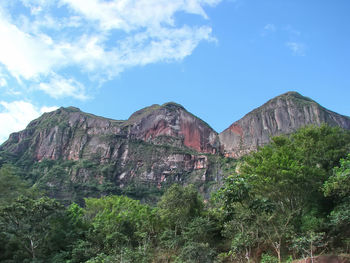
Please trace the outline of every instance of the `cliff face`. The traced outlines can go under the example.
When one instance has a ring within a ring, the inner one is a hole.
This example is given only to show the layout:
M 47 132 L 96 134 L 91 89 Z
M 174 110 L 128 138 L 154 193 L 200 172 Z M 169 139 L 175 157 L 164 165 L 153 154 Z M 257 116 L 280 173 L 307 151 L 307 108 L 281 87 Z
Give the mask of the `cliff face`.
M 50 160 L 58 162 L 65 167 L 63 172 L 67 180 L 79 184 L 85 184 L 93 182 L 98 185 L 111 184 L 121 188 L 128 186 L 131 182 L 148 183 L 159 189 L 165 184 L 177 181 L 185 182 L 204 183 L 208 180 L 207 173 L 211 166 L 207 156 L 202 154 L 215 153 L 219 150 L 218 134 L 204 122 L 186 111 L 183 107 L 174 103 L 168 103 L 163 105 L 154 105 L 141 110 L 135 113 L 126 121 L 120 121 L 103 118 L 82 112 L 75 107 L 61 108 L 51 113 L 47 113 L 30 123 L 26 129 L 20 132 L 11 134 L 9 139 L 1 146 L 1 150 L 16 156 L 18 160 L 27 160 L 42 166 L 45 161 Z M 51 167 L 42 167 L 43 176 L 39 175 L 41 181 L 49 188 L 55 188 L 55 197 L 62 191 L 62 182 L 58 184 L 56 179 L 49 176 Z M 72 161 L 73 165 L 67 166 Z M 67 182 L 63 183 L 67 187 Z
M 129 132 L 130 139 L 138 139 L 156 144 L 164 144 L 171 142 L 172 145 L 179 147 L 185 146 L 198 152 L 215 154 L 219 148 L 219 143 L 217 133 L 208 125 L 188 112 L 180 105 L 173 103 L 167 103 L 162 106 L 155 105 L 144 109 L 134 113 L 124 125 L 130 127 Z
M 295 92 L 288 92 L 269 101 L 260 107 L 247 114 L 241 119 L 235 122 L 228 128 L 219 134 L 221 149 L 225 156 L 237 158 L 256 150 L 258 147 L 269 143 L 270 137 L 283 134 L 289 134 L 306 125 L 319 125 L 326 123 L 332 126 L 339 126 L 345 129 L 350 129 L 350 118 L 333 112 L 326 109 L 321 106 L 314 101 Z
M 51 196 L 64 200 L 74 200 L 85 197 L 113 193 L 126 193 L 143 196 L 151 190 L 160 191 L 173 182 L 194 183 L 205 193 L 213 186 L 213 182 L 220 180 L 222 173 L 222 156 L 238 158 L 268 143 L 271 136 L 291 133 L 303 126 L 310 124 L 319 125 L 323 123 L 350 129 L 350 118 L 329 111 L 312 100 L 294 92 L 289 92 L 273 99 L 248 114 L 218 135 L 210 126 L 187 111 L 180 105 L 172 103 L 147 107 L 136 112 L 126 121 L 113 120 L 85 113 L 76 108 L 61 108 L 50 113 L 46 113 L 29 124 L 25 130 L 11 134 L 9 139 L 0 147 L 0 163 L 9 156 L 20 166 L 26 169 L 31 180 L 49 192 Z
M 117 160 L 126 155 L 123 145 L 129 141 L 142 141 L 156 145 L 168 145 L 182 149 L 193 150 L 199 153 L 216 153 L 219 148 L 218 134 L 205 123 L 185 110 L 182 106 L 170 102 L 162 106 L 154 105 L 134 113 L 127 121 L 118 121 L 96 116 L 82 112 L 75 107 L 61 108 L 53 112 L 45 114 L 41 117 L 31 122 L 26 129 L 20 132 L 11 134 L 9 140 L 2 145 L 2 149 L 20 155 L 30 151 L 34 160 L 50 159 L 55 160 L 59 159 L 76 160 L 83 158 L 99 158 L 101 162 Z

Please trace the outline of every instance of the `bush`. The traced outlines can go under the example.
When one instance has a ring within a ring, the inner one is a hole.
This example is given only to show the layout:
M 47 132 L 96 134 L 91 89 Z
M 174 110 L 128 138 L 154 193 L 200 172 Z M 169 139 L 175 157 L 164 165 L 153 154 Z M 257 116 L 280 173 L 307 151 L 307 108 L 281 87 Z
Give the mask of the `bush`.
M 269 254 L 264 253 L 262 256 L 262 257 L 260 262 L 263 263 L 278 263 L 278 258 Z

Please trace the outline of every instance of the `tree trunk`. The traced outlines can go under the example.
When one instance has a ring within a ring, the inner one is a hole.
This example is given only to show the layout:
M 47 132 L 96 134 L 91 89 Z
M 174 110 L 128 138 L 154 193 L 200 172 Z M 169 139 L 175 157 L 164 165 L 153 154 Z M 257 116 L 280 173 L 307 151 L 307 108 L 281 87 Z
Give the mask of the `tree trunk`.
M 30 239 L 31 250 L 32 258 L 35 259 L 36 258 L 35 254 L 35 250 L 34 241 L 33 243 L 32 239 Z
M 278 262 L 281 263 L 281 240 L 278 241 L 280 242 L 272 242 L 272 244 L 274 248 L 278 258 Z

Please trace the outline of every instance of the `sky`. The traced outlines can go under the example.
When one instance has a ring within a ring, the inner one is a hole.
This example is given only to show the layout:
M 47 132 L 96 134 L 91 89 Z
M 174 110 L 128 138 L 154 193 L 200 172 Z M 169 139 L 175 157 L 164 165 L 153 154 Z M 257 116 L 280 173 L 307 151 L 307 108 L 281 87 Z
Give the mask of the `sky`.
M 10 133 L 24 129 L 29 122 L 45 112 L 54 110 L 62 106 L 75 106 L 86 112 L 118 120 L 126 119 L 135 111 L 153 104 L 161 104 L 171 101 L 178 103 L 220 132 L 252 110 L 274 97 L 289 91 L 296 91 L 315 100 L 326 108 L 350 117 L 350 0 L 92 0 L 0 0 L 0 143 L 6 140 Z

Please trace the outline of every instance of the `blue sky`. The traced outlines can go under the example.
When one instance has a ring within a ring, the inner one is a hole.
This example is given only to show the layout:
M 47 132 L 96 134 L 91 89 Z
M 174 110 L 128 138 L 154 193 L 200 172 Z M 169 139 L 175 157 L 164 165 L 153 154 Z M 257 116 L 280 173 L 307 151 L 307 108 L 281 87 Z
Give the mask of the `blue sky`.
M 339 113 L 350 116 L 350 15 L 350 1 L 346 0 L 147 0 L 12 0 L 0 2 L 0 142 L 4 141 L 10 133 L 24 128 L 28 122 L 43 113 L 61 106 L 75 106 L 87 112 L 115 119 L 126 119 L 135 111 L 145 106 L 173 101 L 181 104 L 188 110 L 210 124 L 219 133 L 232 123 L 273 97 L 288 91 L 294 90 L 317 101 L 323 106 Z

